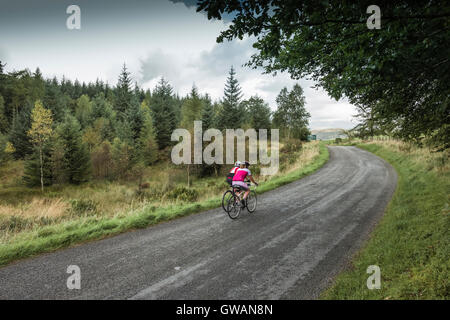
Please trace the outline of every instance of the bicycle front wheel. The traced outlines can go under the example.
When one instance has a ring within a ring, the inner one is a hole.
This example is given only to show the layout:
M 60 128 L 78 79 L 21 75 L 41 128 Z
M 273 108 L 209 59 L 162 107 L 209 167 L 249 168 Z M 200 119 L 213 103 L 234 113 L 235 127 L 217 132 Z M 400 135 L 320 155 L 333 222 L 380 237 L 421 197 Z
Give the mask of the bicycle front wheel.
M 246 206 L 248 211 L 248 212 L 252 213 L 256 210 L 257 204 L 257 196 L 255 191 L 253 189 L 249 194 L 246 200 L 247 200 Z

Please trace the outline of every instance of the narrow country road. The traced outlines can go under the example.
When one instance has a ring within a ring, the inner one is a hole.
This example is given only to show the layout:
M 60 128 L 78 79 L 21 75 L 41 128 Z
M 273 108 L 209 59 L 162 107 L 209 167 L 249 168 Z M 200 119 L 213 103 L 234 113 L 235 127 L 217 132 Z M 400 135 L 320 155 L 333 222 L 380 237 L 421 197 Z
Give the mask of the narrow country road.
M 0 268 L 0 299 L 286 299 L 314 299 L 330 284 L 333 277 L 341 270 L 367 237 L 374 225 L 380 218 L 394 191 L 397 179 L 394 169 L 385 161 L 357 147 L 329 147 L 330 160 L 324 167 L 312 175 L 259 196 L 257 210 L 252 215 L 243 210 L 239 219 L 231 220 L 221 208 L 207 211 L 124 234 L 25 260 Z M 81 290 L 68 290 L 66 284 L 68 276 L 66 272 L 68 265 L 78 265 L 81 270 Z

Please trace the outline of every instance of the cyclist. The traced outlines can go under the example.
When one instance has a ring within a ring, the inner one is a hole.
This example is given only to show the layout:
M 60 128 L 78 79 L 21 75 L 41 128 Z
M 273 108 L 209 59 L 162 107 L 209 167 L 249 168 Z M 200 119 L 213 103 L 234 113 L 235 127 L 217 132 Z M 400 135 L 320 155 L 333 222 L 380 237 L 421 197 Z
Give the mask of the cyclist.
M 245 190 L 244 196 L 242 200 L 242 204 L 245 205 L 245 200 L 248 196 L 250 192 L 249 186 L 244 182 L 246 178 L 247 178 L 257 186 L 258 186 L 258 184 L 253 178 L 250 170 L 249 169 L 250 163 L 246 160 L 243 164 L 242 162 L 240 167 L 236 172 L 233 178 L 232 183 L 233 186 L 239 186 L 244 190 Z
M 232 180 L 236 172 L 239 168 L 241 164 L 241 162 L 240 161 L 236 161 L 235 165 L 230 171 L 227 175 L 226 178 L 227 183 L 231 186 L 232 184 Z

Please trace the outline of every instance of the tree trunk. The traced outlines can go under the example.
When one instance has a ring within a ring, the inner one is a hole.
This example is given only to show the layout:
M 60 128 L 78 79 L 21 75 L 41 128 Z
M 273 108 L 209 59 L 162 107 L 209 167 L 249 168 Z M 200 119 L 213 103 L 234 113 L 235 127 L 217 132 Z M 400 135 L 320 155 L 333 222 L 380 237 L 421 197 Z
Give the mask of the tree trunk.
M 187 185 L 189 189 L 190 186 L 190 166 L 188 163 L 187 168 Z
M 43 162 L 42 149 L 42 145 L 39 149 L 40 153 L 40 167 L 41 189 L 42 193 L 44 191 L 43 176 Z

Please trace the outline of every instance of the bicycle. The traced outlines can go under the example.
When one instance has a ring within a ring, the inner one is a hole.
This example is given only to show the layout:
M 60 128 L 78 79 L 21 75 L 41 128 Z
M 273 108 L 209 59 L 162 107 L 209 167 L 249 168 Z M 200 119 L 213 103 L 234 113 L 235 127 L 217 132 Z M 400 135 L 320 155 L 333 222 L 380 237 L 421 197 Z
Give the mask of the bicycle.
M 255 189 L 251 189 L 249 194 L 244 203 L 242 203 L 242 197 L 246 191 L 239 186 L 232 186 L 232 188 L 226 191 L 223 196 L 222 203 L 222 207 L 227 213 L 231 219 L 236 219 L 240 214 L 242 209 L 245 207 L 249 213 L 253 213 L 256 209 L 257 203 L 257 198 Z M 246 182 L 249 187 L 253 186 L 246 180 Z

